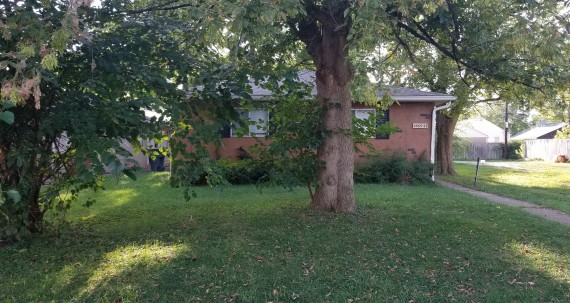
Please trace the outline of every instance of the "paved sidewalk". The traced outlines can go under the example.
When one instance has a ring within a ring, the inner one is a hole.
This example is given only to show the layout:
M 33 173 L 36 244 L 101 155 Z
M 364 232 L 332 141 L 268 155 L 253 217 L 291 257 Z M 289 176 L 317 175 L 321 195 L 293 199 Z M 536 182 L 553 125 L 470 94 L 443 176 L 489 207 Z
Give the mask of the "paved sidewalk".
M 566 226 L 570 226 L 570 215 L 563 213 L 563 212 L 547 208 L 531 203 L 525 201 L 508 198 L 501 196 L 476 190 L 468 188 L 449 182 L 438 180 L 437 183 L 443 186 L 474 195 L 485 198 L 493 202 L 510 206 L 522 208 L 524 210 L 535 215 L 545 218 L 552 221 L 558 222 Z

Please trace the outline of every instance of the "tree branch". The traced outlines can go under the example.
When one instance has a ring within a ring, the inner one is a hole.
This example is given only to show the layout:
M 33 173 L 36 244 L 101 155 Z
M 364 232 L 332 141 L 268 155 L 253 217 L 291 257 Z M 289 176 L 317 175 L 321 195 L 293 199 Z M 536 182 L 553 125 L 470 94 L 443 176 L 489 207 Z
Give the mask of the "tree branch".
M 483 103 L 498 101 L 502 101 L 502 98 L 500 97 L 495 97 L 497 98 L 493 98 L 483 99 L 475 101 L 476 104 Z
M 457 56 L 457 46 L 459 42 L 460 38 L 460 28 L 456 13 L 454 8 L 450 0 L 445 0 L 452 17 L 453 24 L 454 26 L 453 33 L 451 34 L 450 35 L 452 39 L 452 51 L 455 56 Z
M 408 44 L 402 38 L 398 30 L 395 30 L 397 39 L 399 44 L 403 47 L 407 55 L 410 60 L 415 66 L 419 72 L 423 75 L 425 80 L 431 85 L 434 85 L 432 77 L 428 76 L 421 67 L 417 63 L 415 56 L 411 50 Z
M 11 12 L 12 14 L 12 7 L 10 1 L 11 0 L 3 0 L 4 9 L 7 14 L 6 13 L 7 17 Z
M 443 54 L 454 60 L 459 64 L 467 68 L 472 70 L 477 73 L 483 75 L 487 75 L 488 71 L 469 63 L 466 61 L 453 54 L 453 51 L 445 47 L 437 41 L 428 33 L 426 29 L 421 26 L 417 21 L 411 21 L 417 28 L 419 32 L 405 23 L 400 20 L 392 18 L 397 22 L 397 26 L 404 29 L 413 36 L 435 47 Z M 543 87 L 532 84 L 515 77 L 507 77 L 508 80 L 513 82 L 542 92 L 543 91 Z
M 287 23 L 292 30 L 296 37 L 306 45 L 308 53 L 309 53 L 315 62 L 319 57 L 319 50 L 321 46 L 322 40 L 322 36 L 317 24 L 316 19 L 307 17 L 311 19 L 298 20 L 296 25 L 295 20 L 289 19 Z
M 318 21 L 324 24 L 328 23 L 328 19 L 326 14 L 321 8 L 317 7 L 314 0 L 305 0 L 305 9 L 308 16 L 312 16 Z
M 132 14 L 137 14 L 154 11 L 170 11 L 182 8 L 189 7 L 195 7 L 199 6 L 197 4 L 187 3 L 172 6 L 168 6 L 177 3 L 178 3 L 182 0 L 169 0 L 165 2 L 165 3 L 154 6 L 136 10 L 130 10 L 120 11 L 117 13 L 122 14 L 120 13 Z
M 397 22 L 397 26 L 405 30 L 413 36 L 436 47 L 438 50 L 447 56 L 453 59 L 455 59 L 455 57 L 452 52 L 448 49 L 444 47 L 436 41 L 430 36 L 424 34 L 425 30 L 422 31 L 422 30 L 421 26 L 415 22 L 414 23 L 422 32 L 422 34 L 421 34 L 417 31 L 405 23 L 399 20 L 395 19 Z

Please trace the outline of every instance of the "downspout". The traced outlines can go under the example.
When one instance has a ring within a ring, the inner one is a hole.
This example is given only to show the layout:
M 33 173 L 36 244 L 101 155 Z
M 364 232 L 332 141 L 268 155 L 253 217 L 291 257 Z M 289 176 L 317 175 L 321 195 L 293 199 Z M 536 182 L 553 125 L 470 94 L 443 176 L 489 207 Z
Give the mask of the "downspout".
M 450 101 L 445 104 L 441 106 L 435 106 L 432 112 L 432 121 L 431 142 L 431 150 L 430 159 L 432 164 L 435 165 L 435 155 L 436 133 L 436 113 L 441 110 L 449 108 L 451 105 L 451 101 Z M 432 170 L 432 181 L 435 181 L 435 171 Z

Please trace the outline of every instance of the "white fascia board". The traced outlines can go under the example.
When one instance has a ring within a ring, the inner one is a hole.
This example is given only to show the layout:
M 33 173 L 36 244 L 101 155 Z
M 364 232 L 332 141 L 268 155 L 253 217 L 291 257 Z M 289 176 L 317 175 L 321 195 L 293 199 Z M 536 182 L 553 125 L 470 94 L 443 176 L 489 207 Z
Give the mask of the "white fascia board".
M 253 100 L 260 101 L 267 100 L 271 99 L 272 95 L 250 95 Z
M 458 98 L 454 96 L 392 96 L 391 98 L 396 101 L 401 102 L 443 102 L 454 101 Z M 253 100 L 264 100 L 271 99 L 272 95 L 250 95 Z
M 404 102 L 408 102 L 427 101 L 454 101 L 458 98 L 454 96 L 392 96 L 391 98 L 397 101 Z

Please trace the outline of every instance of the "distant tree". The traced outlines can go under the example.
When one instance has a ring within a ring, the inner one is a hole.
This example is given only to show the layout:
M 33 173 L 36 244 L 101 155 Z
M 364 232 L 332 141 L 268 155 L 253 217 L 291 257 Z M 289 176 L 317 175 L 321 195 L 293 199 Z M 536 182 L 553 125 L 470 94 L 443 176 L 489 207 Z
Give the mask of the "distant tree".
M 570 124 L 570 93 L 566 87 L 562 87 L 562 88 L 558 90 L 556 94 L 547 99 L 541 100 L 540 107 L 536 110 L 538 110 L 538 114 L 533 120 L 545 120 L 553 122 L 565 122 Z
M 454 174 L 452 144 L 453 133 L 457 119 L 478 104 L 486 103 L 509 102 L 513 108 L 540 108 L 555 95 L 556 91 L 568 84 L 569 68 L 565 55 L 569 40 L 563 23 L 568 17 L 562 2 L 502 2 L 491 5 L 482 1 L 445 1 L 447 7 L 432 17 L 423 17 L 421 21 L 413 21 L 417 30 L 403 30 L 398 27 L 393 28 L 395 42 L 385 44 L 386 55 L 372 63 L 379 67 L 380 78 L 402 85 L 427 88 L 433 91 L 453 94 L 458 97 L 449 110 L 437 113 L 437 142 L 436 157 L 439 174 Z M 430 45 L 420 44 L 417 39 L 431 41 Z M 445 40 L 452 46 L 446 47 Z
M 555 139 L 570 139 L 570 125 L 566 125 L 566 126 L 556 132 Z
M 488 102 L 479 104 L 468 111 L 469 112 L 464 113 L 464 117 L 481 117 L 504 129 L 505 113 L 505 102 L 497 101 L 495 102 Z M 530 109 L 526 108 L 524 104 L 516 103 L 509 103 L 508 109 L 509 125 L 509 133 L 512 135 L 516 134 L 530 127 L 531 125 L 531 114 Z

